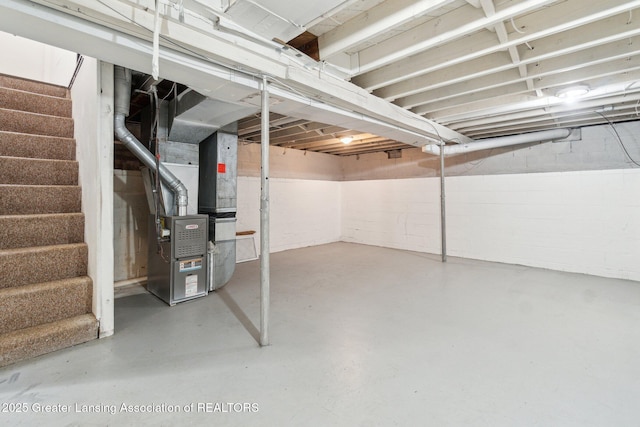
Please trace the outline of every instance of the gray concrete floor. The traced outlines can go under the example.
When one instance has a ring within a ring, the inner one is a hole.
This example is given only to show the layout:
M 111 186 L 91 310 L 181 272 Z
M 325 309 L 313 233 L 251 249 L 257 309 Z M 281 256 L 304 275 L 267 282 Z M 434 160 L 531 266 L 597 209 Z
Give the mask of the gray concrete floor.
M 170 308 L 150 294 L 129 296 L 116 301 L 116 335 L 0 370 L 0 411 L 0 425 L 95 426 L 149 425 L 288 426 L 639 426 L 640 420 L 640 283 L 508 265 L 457 259 L 441 264 L 436 256 L 343 243 L 339 243 L 272 254 L 272 300 L 271 347 L 257 347 L 259 308 L 259 262 L 240 264 L 230 284 L 215 294 Z M 71 413 L 33 413 L 37 410 L 70 408 Z M 132 410 L 151 409 L 152 413 L 126 412 L 123 403 Z M 179 407 L 180 413 L 170 413 L 168 405 Z M 15 402 L 28 413 L 15 413 Z M 89 413 L 91 409 L 111 410 L 115 412 Z

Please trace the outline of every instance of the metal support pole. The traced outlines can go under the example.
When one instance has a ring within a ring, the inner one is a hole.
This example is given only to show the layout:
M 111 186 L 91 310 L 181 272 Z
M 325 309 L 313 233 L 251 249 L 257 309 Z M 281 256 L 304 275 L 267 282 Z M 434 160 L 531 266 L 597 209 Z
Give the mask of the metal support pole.
M 442 262 L 447 262 L 446 237 L 446 216 L 445 189 L 445 172 L 444 149 L 444 142 L 441 142 L 440 149 L 440 170 L 441 192 L 441 250 Z
M 267 78 L 263 76 L 262 91 L 261 144 L 261 205 L 260 238 L 261 258 L 260 265 L 261 293 L 260 346 L 265 346 L 269 345 L 268 323 L 269 317 L 270 293 L 270 270 L 269 219 L 269 94 L 267 84 Z

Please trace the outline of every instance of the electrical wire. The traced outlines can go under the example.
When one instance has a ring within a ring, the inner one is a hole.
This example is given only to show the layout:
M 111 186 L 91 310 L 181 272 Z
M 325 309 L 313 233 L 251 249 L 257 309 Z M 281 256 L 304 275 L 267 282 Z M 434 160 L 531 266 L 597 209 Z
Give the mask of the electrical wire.
M 526 32 L 519 29 L 515 23 L 513 17 L 511 17 L 511 23 L 513 28 L 517 33 L 521 34 L 525 34 Z
M 594 112 L 604 118 L 614 132 L 617 139 L 619 143 L 627 158 L 634 164 L 639 167 L 640 167 L 640 163 L 633 159 L 629 153 L 622 140 L 615 126 L 614 125 L 605 115 L 598 111 L 594 110 L 593 112 Z

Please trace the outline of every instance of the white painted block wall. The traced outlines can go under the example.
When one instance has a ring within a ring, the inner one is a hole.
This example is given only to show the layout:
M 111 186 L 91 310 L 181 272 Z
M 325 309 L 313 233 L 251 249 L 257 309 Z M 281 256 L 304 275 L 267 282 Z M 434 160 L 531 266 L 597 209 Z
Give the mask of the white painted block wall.
M 342 240 L 347 242 L 362 243 L 373 245 L 424 252 L 437 253 L 441 250 L 438 231 L 440 222 L 439 181 L 431 178 L 419 178 L 415 179 L 400 179 L 342 182 Z
M 297 248 L 323 244 L 339 241 L 341 236 L 341 182 L 330 181 L 270 178 L 270 208 L 271 222 L 270 245 L 271 253 Z M 237 231 L 254 230 L 256 244 L 259 254 L 260 230 L 260 177 L 238 177 L 238 192 Z
M 457 177 L 447 178 L 447 238 L 449 255 L 484 260 L 517 264 L 640 281 L 640 201 L 635 195 L 640 194 L 640 170 L 620 170 Z M 342 235 L 345 241 L 433 253 L 440 252 L 439 180 L 435 178 L 397 180 L 344 182 L 342 195 L 343 222 Z

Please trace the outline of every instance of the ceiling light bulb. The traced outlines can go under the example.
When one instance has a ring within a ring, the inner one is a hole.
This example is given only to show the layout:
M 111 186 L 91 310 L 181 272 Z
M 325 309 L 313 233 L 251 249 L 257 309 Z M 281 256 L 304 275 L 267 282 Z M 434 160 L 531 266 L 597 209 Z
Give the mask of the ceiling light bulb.
M 571 86 L 560 90 L 556 93 L 556 97 L 567 100 L 569 100 L 581 97 L 589 93 L 589 87 L 585 85 L 577 85 L 575 86 Z
M 347 136 L 348 137 L 344 137 L 340 138 L 340 141 L 344 144 L 348 144 L 353 141 L 353 137 Z

